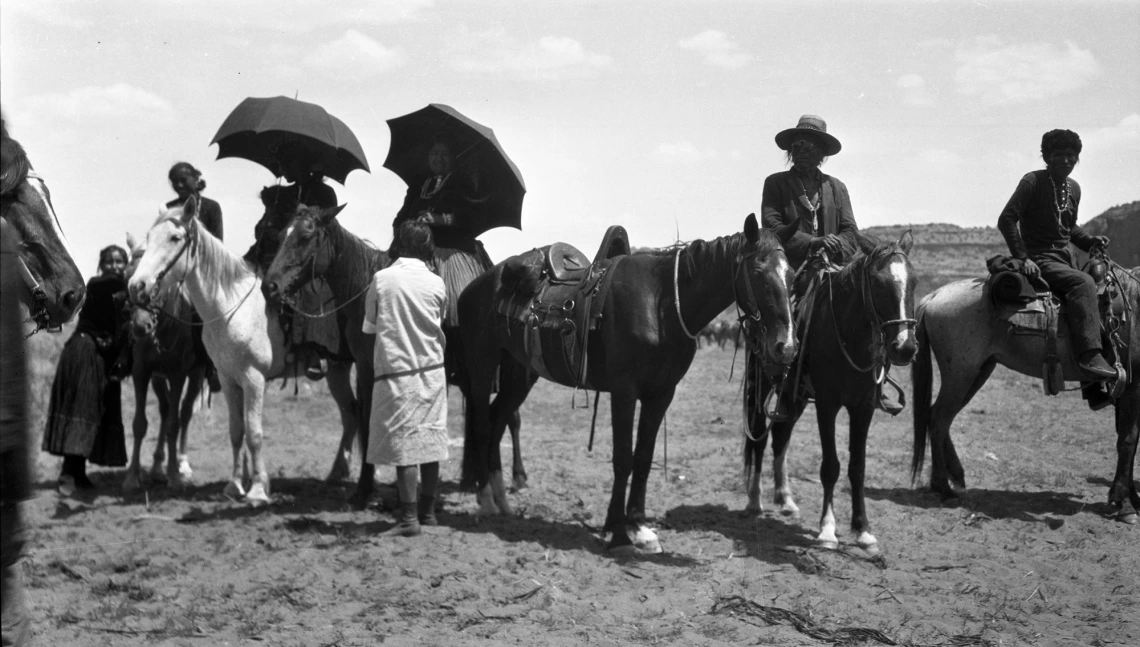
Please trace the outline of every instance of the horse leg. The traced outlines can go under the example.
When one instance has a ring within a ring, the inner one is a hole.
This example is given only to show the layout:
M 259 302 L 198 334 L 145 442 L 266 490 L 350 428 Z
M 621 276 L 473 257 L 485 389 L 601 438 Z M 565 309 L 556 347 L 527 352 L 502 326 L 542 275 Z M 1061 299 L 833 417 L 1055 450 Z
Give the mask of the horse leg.
M 1138 442 L 1140 438 L 1140 382 L 1132 382 L 1118 401 L 1116 406 L 1115 419 L 1117 435 L 1117 463 L 1113 482 L 1109 491 L 1109 503 L 1117 508 L 1116 520 L 1131 525 L 1139 523 L 1140 498 L 1135 485 L 1135 464 Z
M 856 544 L 868 554 L 874 556 L 879 554 L 878 541 L 869 530 L 870 525 L 867 517 L 865 503 L 865 489 L 866 444 L 870 425 L 874 414 L 872 402 L 868 401 L 864 405 L 853 409 L 849 406 L 849 460 L 848 473 L 851 489 L 852 509 L 851 528 L 856 538 Z
M 159 435 L 156 441 L 150 473 L 152 481 L 165 483 L 167 479 L 163 466 L 166 460 L 168 422 L 171 415 L 169 394 L 170 390 L 168 378 L 156 375 L 151 377 L 151 386 L 154 391 L 159 408 L 160 418 Z
M 500 450 L 502 438 L 507 426 L 513 421 L 517 424 L 519 417 L 518 409 L 525 400 L 538 377 L 529 374 L 516 364 L 512 364 L 502 370 L 500 376 L 500 391 L 490 406 L 491 431 L 487 457 L 490 493 L 493 504 L 501 514 L 508 515 L 512 513 L 507 494 L 503 476 Z M 519 448 L 517 435 L 515 436 L 513 448 L 517 452 Z
M 255 508 L 270 503 L 270 478 L 267 470 L 263 448 L 262 412 L 265 388 L 265 380 L 262 374 L 253 369 L 249 369 L 244 388 L 244 411 L 245 441 L 253 471 L 253 480 L 244 500 Z
M 147 400 L 150 378 L 148 371 L 144 368 L 142 360 L 136 356 L 133 365 L 132 378 L 135 394 L 135 410 L 132 423 L 133 441 L 133 446 L 131 458 L 123 485 L 124 491 L 128 493 L 137 491 L 141 487 L 140 470 L 140 459 L 141 447 L 147 431 L 148 424 L 146 414 Z
M 790 447 L 790 441 L 795 424 L 806 406 L 806 402 L 797 403 L 792 420 L 773 424 L 772 437 L 774 492 L 774 503 L 780 514 L 787 517 L 796 518 L 800 517 L 800 510 L 794 499 L 787 472 L 787 460 Z
M 185 376 L 174 376 L 169 379 L 169 388 L 167 392 L 167 398 L 166 415 L 163 416 L 162 425 L 162 437 L 160 441 L 166 444 L 168 455 L 166 465 L 166 476 L 169 486 L 179 492 L 183 487 L 181 476 L 178 470 L 178 442 L 180 434 L 180 405 L 184 384 L 186 380 Z
M 350 463 L 352 458 L 353 444 L 359 427 L 358 404 L 354 397 L 350 376 L 351 362 L 329 361 L 326 378 L 330 393 L 339 408 L 342 426 L 342 435 L 331 469 L 326 478 L 326 482 L 337 483 L 348 480 L 350 476 Z
M 349 506 L 355 510 L 363 510 L 370 502 L 373 492 L 375 472 L 375 466 L 367 461 L 367 450 L 370 433 L 370 420 L 373 395 L 372 391 L 374 374 L 371 357 L 366 361 L 356 362 L 356 400 L 357 432 L 361 467 L 356 487 L 348 499 Z
M 611 393 L 611 409 L 613 444 L 613 482 L 611 496 L 603 531 L 612 533 L 608 549 L 629 549 L 633 544 L 626 531 L 627 522 L 625 514 L 626 488 L 632 469 L 634 457 L 633 444 L 633 423 L 637 398 L 629 394 Z
M 820 530 L 816 543 L 827 549 L 838 549 L 838 540 L 836 534 L 836 522 L 834 508 L 834 491 L 841 469 L 837 453 L 835 434 L 835 422 L 839 407 L 831 401 L 816 400 L 816 408 L 821 446 L 821 465 L 819 474 L 824 493 L 820 524 Z
M 520 439 L 521 419 L 519 412 L 516 409 L 508 418 L 507 424 L 511 434 L 512 442 L 512 455 L 513 461 L 512 478 L 513 486 L 516 491 L 521 490 L 526 488 L 528 484 L 528 477 L 522 459 Z
M 942 380 L 938 395 L 931 409 L 929 432 L 931 451 L 931 489 L 946 499 L 957 498 L 966 488 L 964 470 L 954 447 L 950 433 L 950 429 L 954 419 L 986 382 L 996 367 L 996 359 L 990 358 L 976 367 L 957 365 L 951 367 L 939 357 L 939 370 Z
M 243 484 L 242 459 L 242 447 L 245 434 L 244 411 L 244 399 L 242 387 L 226 374 L 218 374 L 227 405 L 228 413 L 228 420 L 233 460 L 231 478 L 224 490 L 224 495 L 234 500 L 244 497 L 246 493 Z
M 645 504 L 647 483 L 652 466 L 657 433 L 676 390 L 672 388 L 665 393 L 641 400 L 641 411 L 638 423 L 637 441 L 634 455 L 632 480 L 626 516 L 628 530 L 632 533 L 633 544 L 638 550 L 650 553 L 660 553 L 662 550 L 656 534 L 646 526 Z
M 193 477 L 193 472 L 188 457 L 188 436 L 189 426 L 194 413 L 194 406 L 201 392 L 203 382 L 204 368 L 199 367 L 192 370 L 188 375 L 186 386 L 179 410 L 179 430 L 177 450 L 177 470 L 183 486 L 190 483 Z
M 745 510 L 745 515 L 757 517 L 763 513 L 761 476 L 763 459 L 768 440 L 767 418 L 763 406 L 764 399 L 773 387 L 768 381 L 762 379 L 759 362 L 753 353 L 748 353 L 745 360 L 744 401 L 745 434 L 743 451 L 744 471 L 748 500 Z

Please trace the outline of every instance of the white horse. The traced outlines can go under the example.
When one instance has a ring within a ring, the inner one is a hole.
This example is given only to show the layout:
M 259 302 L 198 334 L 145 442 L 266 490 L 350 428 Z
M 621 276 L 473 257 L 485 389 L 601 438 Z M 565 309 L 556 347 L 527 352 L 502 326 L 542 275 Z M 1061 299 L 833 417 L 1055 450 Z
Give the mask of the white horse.
M 198 222 L 198 202 L 192 196 L 182 208 L 171 209 L 160 217 L 147 233 L 146 252 L 129 281 L 130 294 L 136 303 L 145 305 L 173 282 L 181 283 L 203 321 L 203 342 L 216 367 L 229 410 L 229 425 L 233 454 L 233 473 L 224 493 L 231 497 L 244 497 L 250 505 L 259 506 L 269 502 L 270 481 L 262 449 L 262 412 L 266 380 L 283 374 L 285 367 L 284 335 L 274 314 L 267 309 L 259 278 L 241 258 L 231 253 Z M 243 438 L 254 472 L 248 492 L 244 489 L 241 456 Z

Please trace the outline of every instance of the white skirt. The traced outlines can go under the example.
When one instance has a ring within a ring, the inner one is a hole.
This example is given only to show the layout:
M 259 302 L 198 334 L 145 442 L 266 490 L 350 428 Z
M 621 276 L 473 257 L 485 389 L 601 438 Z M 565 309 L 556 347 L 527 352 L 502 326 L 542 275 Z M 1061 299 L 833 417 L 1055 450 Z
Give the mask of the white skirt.
M 374 384 L 370 421 L 370 436 L 366 453 L 367 460 L 375 465 L 408 466 L 448 460 L 447 409 L 447 392 L 446 373 L 442 365 L 406 375 L 378 379 Z

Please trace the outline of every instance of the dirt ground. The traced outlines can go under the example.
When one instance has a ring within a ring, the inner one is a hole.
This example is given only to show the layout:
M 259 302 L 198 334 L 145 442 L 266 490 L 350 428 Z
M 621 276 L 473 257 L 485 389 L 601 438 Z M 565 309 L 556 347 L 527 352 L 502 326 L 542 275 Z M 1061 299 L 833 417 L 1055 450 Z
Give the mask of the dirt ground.
M 1106 493 L 1114 461 L 1110 411 L 1089 413 L 1075 393 L 1046 399 L 1038 381 L 999 370 L 953 429 L 972 491 L 959 504 L 947 505 L 910 483 L 911 411 L 893 419 L 880 412 L 873 425 L 867 474 L 869 517 L 883 554 L 872 560 L 852 544 L 845 473 L 838 499 L 841 548 L 832 552 L 813 545 L 821 503 L 818 442 L 812 408 L 796 431 L 789 467 L 802 517 L 745 518 L 741 468 L 740 359 L 731 382 L 732 351 L 701 349 L 669 412 L 667 436 L 660 437 L 647 503 L 665 553 L 624 559 L 608 555 L 600 531 L 612 482 L 607 397 L 603 397 L 594 450 L 587 452 L 591 409 L 571 408 L 572 390 L 541 382 L 524 407 L 522 445 L 531 484 L 513 496 L 516 517 L 477 518 L 473 495 L 456 491 L 460 437 L 444 470 L 445 490 L 442 525 L 417 538 L 376 539 L 392 522 L 393 489 L 383 484 L 375 506 L 360 513 L 345 508 L 349 485 L 324 483 L 340 431 L 333 404 L 321 384 L 270 391 L 265 424 L 274 503 L 258 511 L 222 497 L 230 456 L 222 402 L 198 413 L 191 434 L 195 484 L 183 493 L 153 483 L 140 495 L 121 496 L 122 470 L 91 470 L 99 489 L 89 496 L 63 498 L 53 489 L 59 459 L 40 455 L 41 488 L 28 510 L 33 530 L 25 570 L 38 645 L 499 645 L 763 644 L 1066 645 L 1140 645 L 1140 528 L 1107 520 Z M 152 398 L 144 467 L 149 469 L 158 414 Z M 453 434 L 459 436 L 459 394 L 452 391 Z M 770 501 L 770 462 L 765 461 L 765 501 Z M 389 484 L 395 471 L 382 468 L 378 480 Z M 134 406 L 124 397 L 125 419 Z

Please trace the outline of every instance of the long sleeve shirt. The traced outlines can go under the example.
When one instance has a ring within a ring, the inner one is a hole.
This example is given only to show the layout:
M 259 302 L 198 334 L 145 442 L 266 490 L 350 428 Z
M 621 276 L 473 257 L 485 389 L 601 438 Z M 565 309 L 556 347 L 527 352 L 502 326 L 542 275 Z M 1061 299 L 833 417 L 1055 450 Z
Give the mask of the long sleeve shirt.
M 1064 197 L 1057 194 L 1046 170 L 1038 170 L 1027 174 L 1023 177 L 998 218 L 998 227 L 1006 241 L 1012 256 L 1022 260 L 1038 253 L 1064 248 L 1070 241 L 1080 249 L 1088 251 L 1095 239 L 1077 224 L 1078 211 L 1081 194 L 1080 186 L 1072 179 L 1067 180 L 1069 189 Z
M 808 256 L 810 242 L 816 237 L 831 234 L 839 236 L 842 242 L 844 256 L 850 256 L 859 247 L 855 236 L 858 229 L 853 214 L 850 200 L 846 186 L 840 180 L 819 172 L 820 200 L 814 222 L 810 210 L 801 202 L 805 190 L 790 170 L 769 175 L 764 182 L 761 213 L 762 225 L 778 235 L 792 266 L 798 268 Z

